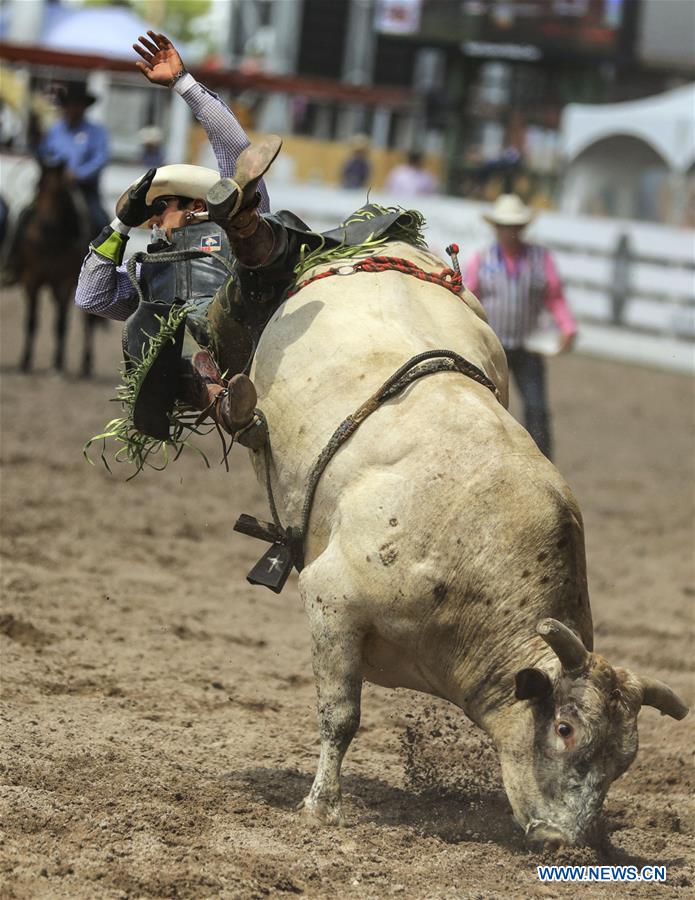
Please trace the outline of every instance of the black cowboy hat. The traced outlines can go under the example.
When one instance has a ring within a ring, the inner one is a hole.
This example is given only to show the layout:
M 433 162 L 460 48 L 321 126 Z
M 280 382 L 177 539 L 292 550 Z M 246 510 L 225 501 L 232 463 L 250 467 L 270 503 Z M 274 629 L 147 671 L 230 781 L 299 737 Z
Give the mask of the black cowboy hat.
M 87 90 L 87 85 L 83 82 L 69 82 L 59 87 L 57 94 L 57 99 L 60 106 L 64 107 L 71 103 L 82 103 L 85 107 L 89 107 L 95 102 L 97 98 Z

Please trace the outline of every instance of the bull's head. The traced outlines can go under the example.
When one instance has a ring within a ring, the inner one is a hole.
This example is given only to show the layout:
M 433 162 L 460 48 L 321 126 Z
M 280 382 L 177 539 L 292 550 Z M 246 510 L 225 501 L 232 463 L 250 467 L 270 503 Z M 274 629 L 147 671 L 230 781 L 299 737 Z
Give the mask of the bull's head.
M 556 659 L 546 668 L 525 668 L 516 673 L 515 690 L 520 715 L 500 750 L 503 778 L 516 820 L 524 828 L 530 842 L 548 846 L 592 842 L 596 836 L 600 811 L 610 784 L 626 770 L 634 759 L 638 748 L 637 717 L 642 705 L 651 706 L 676 719 L 681 719 L 689 713 L 687 707 L 667 685 L 654 679 L 639 676 L 626 669 L 612 667 L 600 656 L 587 650 L 574 632 L 555 619 L 544 619 L 537 627 L 538 633 L 554 652 Z

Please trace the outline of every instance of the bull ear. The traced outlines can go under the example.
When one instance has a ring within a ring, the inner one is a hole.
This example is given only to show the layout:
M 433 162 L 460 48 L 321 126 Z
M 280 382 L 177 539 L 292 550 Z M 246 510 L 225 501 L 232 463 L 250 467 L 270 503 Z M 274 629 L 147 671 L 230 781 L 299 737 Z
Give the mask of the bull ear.
M 515 678 L 515 697 L 519 700 L 537 699 L 542 700 L 547 698 L 552 695 L 553 690 L 553 686 L 549 677 L 543 670 L 536 668 L 526 668 L 517 672 Z
M 681 720 L 688 714 L 689 710 L 685 704 L 675 693 L 671 688 L 661 681 L 642 675 L 639 680 L 643 691 L 642 705 L 650 706 L 659 710 L 662 715 L 668 715 L 677 720 Z

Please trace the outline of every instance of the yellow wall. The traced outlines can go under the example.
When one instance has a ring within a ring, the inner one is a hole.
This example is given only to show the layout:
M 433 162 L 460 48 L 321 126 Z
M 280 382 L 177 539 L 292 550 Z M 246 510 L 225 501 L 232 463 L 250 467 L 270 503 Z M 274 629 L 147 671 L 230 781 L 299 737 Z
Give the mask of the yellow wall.
M 294 178 L 299 182 L 312 182 L 333 185 L 339 185 L 341 168 L 352 153 L 349 143 L 339 143 L 319 140 L 302 136 L 288 135 L 283 137 L 283 156 L 292 159 L 294 166 Z M 378 148 L 371 148 L 368 155 L 372 167 L 371 188 L 378 189 L 382 187 L 388 174 L 394 166 L 406 160 L 406 153 Z M 189 147 L 189 159 L 193 161 L 198 160 L 200 150 L 207 138 L 203 128 L 197 125 L 192 129 Z M 425 166 L 441 183 L 442 171 L 442 162 L 439 156 L 430 155 L 425 158 Z M 248 131 L 252 141 L 255 133 Z

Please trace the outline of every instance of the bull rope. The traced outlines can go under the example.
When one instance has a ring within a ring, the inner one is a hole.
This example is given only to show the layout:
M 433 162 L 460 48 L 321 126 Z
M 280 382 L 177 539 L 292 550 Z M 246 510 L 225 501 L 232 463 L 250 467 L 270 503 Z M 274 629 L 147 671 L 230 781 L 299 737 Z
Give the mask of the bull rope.
M 378 409 L 380 405 L 396 396 L 408 386 L 421 377 L 443 371 L 457 371 L 489 389 L 500 402 L 499 392 L 493 381 L 478 367 L 454 351 L 445 349 L 423 351 L 406 362 L 373 394 L 354 412 L 341 422 L 316 460 L 309 473 L 302 512 L 300 527 L 284 527 L 280 521 L 273 495 L 271 479 L 271 450 L 269 438 L 264 447 L 266 486 L 269 506 L 275 524 L 284 534 L 286 543 L 290 548 L 295 568 L 300 572 L 304 566 L 304 543 L 315 494 L 321 476 L 338 449 L 353 435 L 368 416 Z
M 460 297 L 463 286 L 462 275 L 457 265 L 453 268 L 446 268 L 438 272 L 427 272 L 406 258 L 383 256 L 374 256 L 357 262 L 338 265 L 311 277 L 297 284 L 287 292 L 286 297 L 292 296 L 313 282 L 335 275 L 350 275 L 358 272 L 377 273 L 388 271 L 395 271 L 413 276 L 420 280 L 430 282 L 446 288 Z

